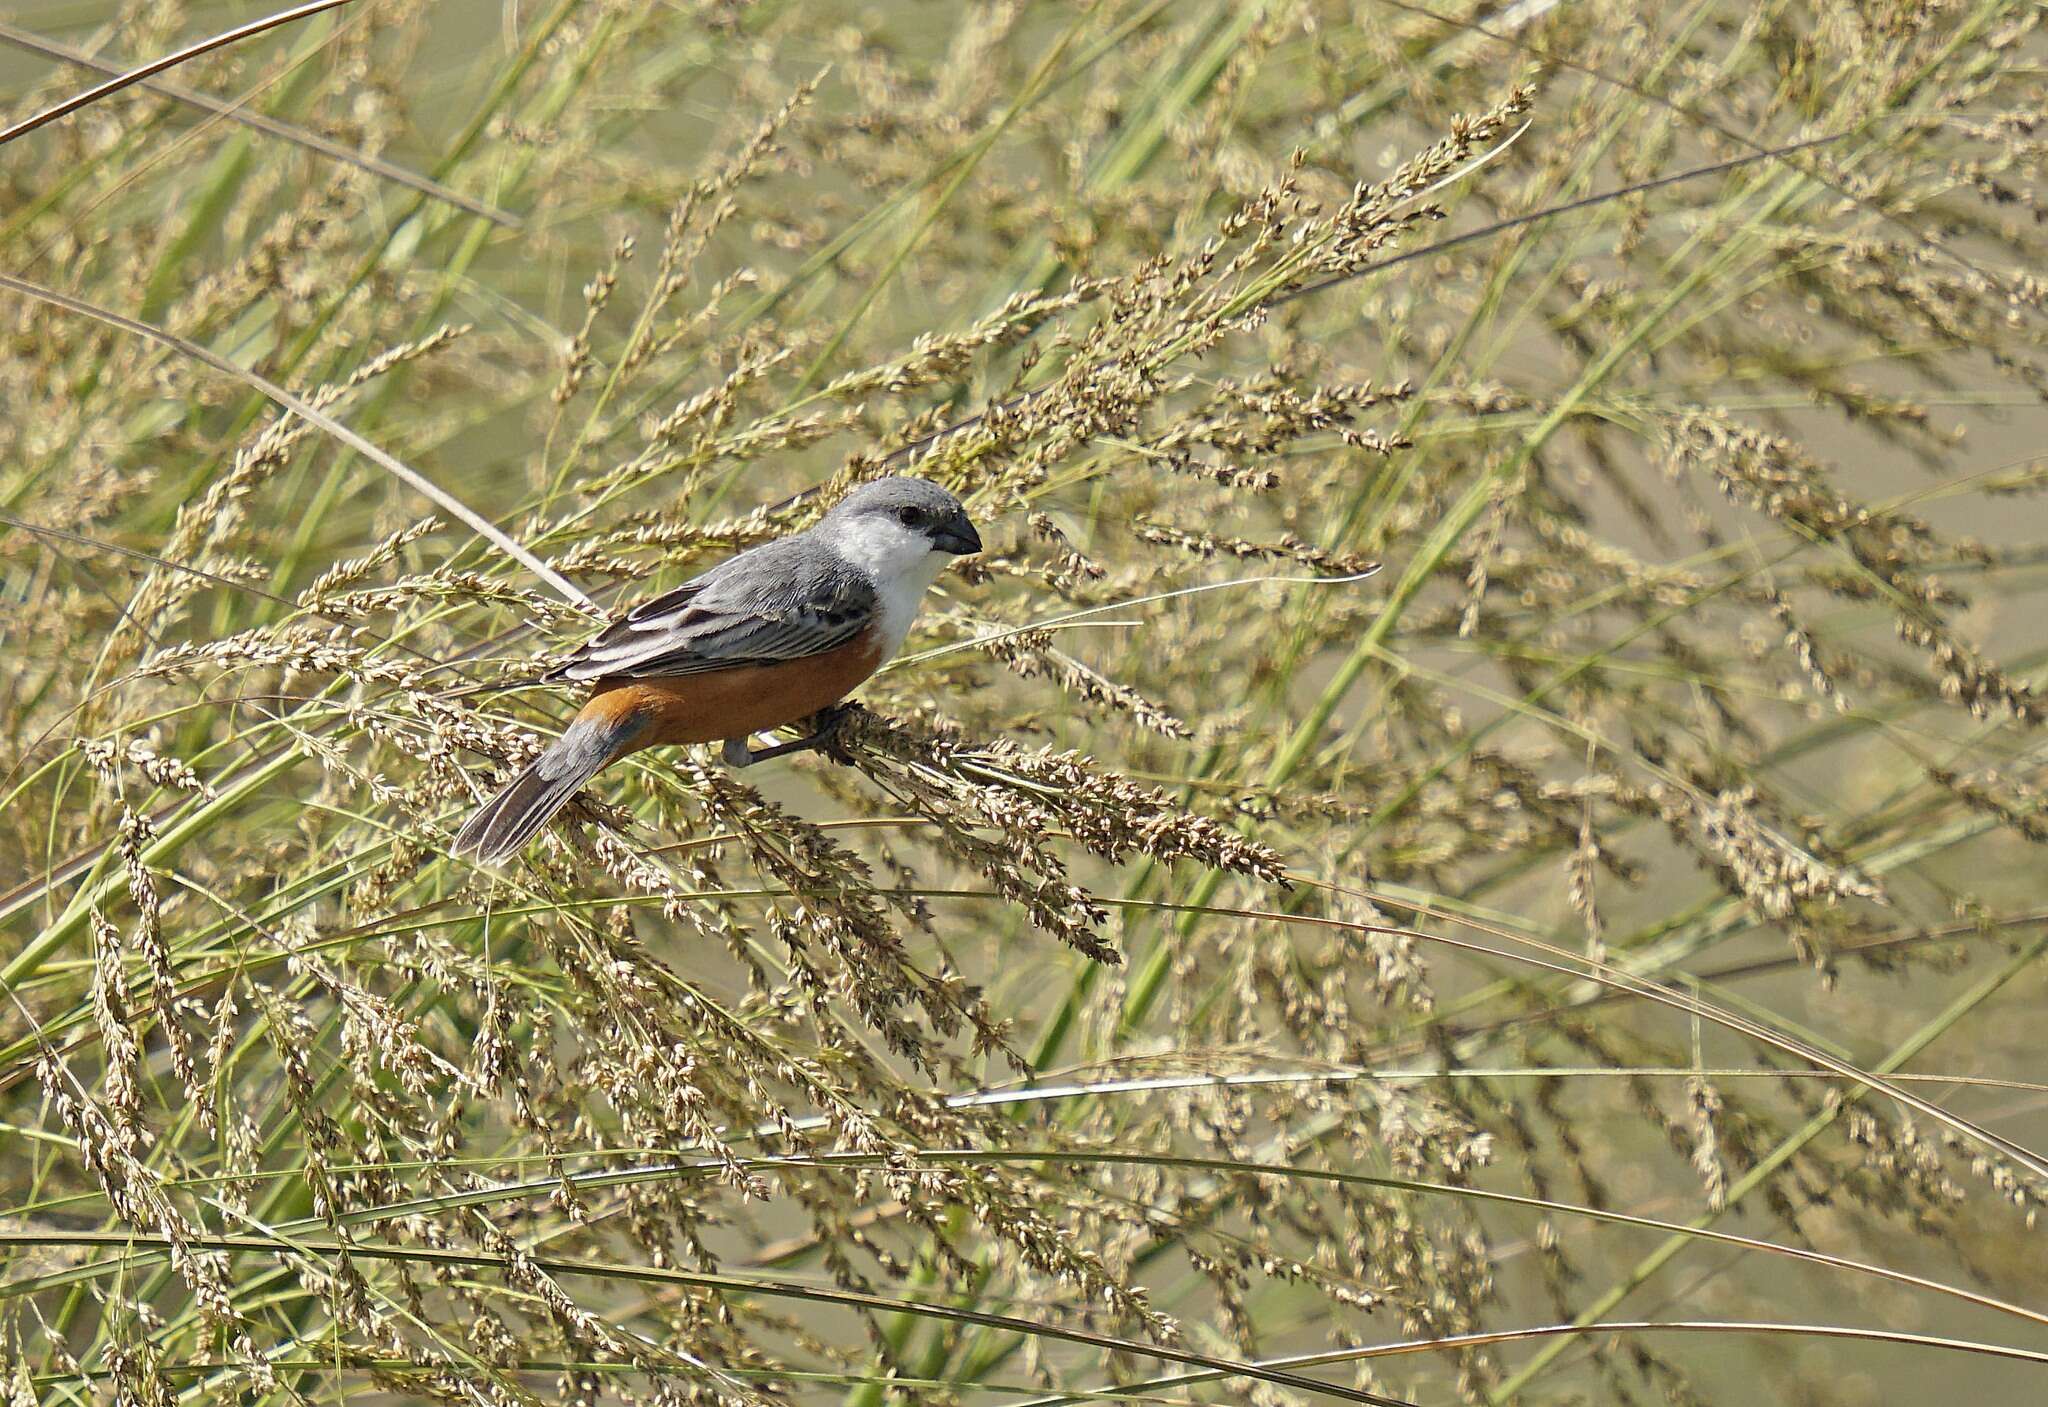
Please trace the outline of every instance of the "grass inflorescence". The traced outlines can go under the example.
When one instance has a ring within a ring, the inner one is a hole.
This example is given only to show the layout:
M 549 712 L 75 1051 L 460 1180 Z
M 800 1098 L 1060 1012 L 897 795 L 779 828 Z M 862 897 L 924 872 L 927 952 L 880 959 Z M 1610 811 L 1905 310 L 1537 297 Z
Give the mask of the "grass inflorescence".
M 265 28 L 233 6 L 26 7 L 1 25 L 0 468 L 0 1388 L 27 1402 L 1270 1402 L 1881 1401 L 1938 1391 L 2024 1401 L 2048 1361 L 2038 1040 L 2048 827 L 2041 436 L 2048 383 L 2040 11 L 2025 4 L 1343 5 L 1324 3 L 453 5 L 357 0 Z M 622 604 L 811 521 L 852 484 L 909 471 L 963 497 L 989 547 L 942 579 L 906 654 L 868 685 L 829 758 L 732 773 L 708 753 L 646 752 L 606 773 L 520 858 L 487 870 L 447 853 L 464 816 L 559 732 L 575 700 L 529 682 Z M 230 40 L 130 83 L 108 79 L 212 36 Z

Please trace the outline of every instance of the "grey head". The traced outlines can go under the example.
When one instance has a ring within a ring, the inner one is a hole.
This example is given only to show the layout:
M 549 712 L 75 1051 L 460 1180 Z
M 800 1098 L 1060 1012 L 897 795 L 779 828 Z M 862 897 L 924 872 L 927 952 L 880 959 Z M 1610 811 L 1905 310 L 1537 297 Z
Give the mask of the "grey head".
M 953 556 L 970 555 L 983 551 L 983 543 L 958 498 L 936 483 L 920 477 L 902 476 L 873 480 L 852 490 L 825 515 L 819 526 L 837 535 L 867 538 L 912 536 L 923 539 L 929 550 Z

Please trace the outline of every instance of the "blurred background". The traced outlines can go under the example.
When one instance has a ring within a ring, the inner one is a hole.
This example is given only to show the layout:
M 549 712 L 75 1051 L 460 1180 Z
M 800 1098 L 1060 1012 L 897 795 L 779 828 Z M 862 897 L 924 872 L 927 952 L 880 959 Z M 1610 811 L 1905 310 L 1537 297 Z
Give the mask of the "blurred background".
M 0 146 L 0 854 L 0 1363 L 14 1402 L 1780 1402 L 2033 1401 L 2048 1357 L 2042 1058 L 2048 543 L 2041 9 L 2025 3 L 871 3 L 352 2 L 186 63 Z M 966 497 L 990 550 L 942 579 L 903 658 L 864 689 L 851 767 L 808 757 L 735 774 L 678 749 L 608 771 L 578 818 L 495 872 L 446 857 L 464 814 L 574 711 L 563 694 L 482 691 L 581 641 L 612 611 L 811 518 L 854 481 L 921 472 Z M 242 4 L 22 4 L 0 17 L 7 122 L 265 11 Z M 250 373 L 339 420 L 412 476 L 283 411 Z

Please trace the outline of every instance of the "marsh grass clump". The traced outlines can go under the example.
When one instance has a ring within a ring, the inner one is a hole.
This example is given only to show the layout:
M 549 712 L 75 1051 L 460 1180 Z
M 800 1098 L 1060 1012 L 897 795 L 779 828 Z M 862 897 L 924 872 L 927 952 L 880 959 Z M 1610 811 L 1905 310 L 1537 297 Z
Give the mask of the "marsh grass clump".
M 1175 1402 L 1875 1401 L 1928 1388 L 2020 1401 L 2034 1391 L 2048 1290 L 2036 1237 L 2048 1179 L 2033 1037 L 2044 950 L 2043 395 L 2041 15 L 2019 3 L 1497 7 L 1095 4 L 434 7 L 398 0 L 338 10 L 206 55 L 0 147 L 0 1382 L 13 1402 L 1061 1402 L 1105 1395 Z M 942 579 L 907 653 L 863 689 L 838 756 L 734 773 L 681 750 L 614 767 L 515 861 L 486 871 L 448 854 L 461 818 L 558 732 L 574 701 L 530 682 L 620 606 L 812 520 L 855 483 L 895 471 L 929 474 L 966 498 L 989 547 Z M 150 5 L 16 14 L 1 31 L 11 121 L 91 82 L 49 56 L 122 64 L 180 48 L 214 21 Z

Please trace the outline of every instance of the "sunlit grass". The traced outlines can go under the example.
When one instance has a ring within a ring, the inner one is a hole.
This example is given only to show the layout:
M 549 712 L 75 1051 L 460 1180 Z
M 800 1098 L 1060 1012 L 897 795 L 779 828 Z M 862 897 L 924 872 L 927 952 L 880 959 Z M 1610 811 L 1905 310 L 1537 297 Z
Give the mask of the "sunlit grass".
M 456 6 L 352 0 L 94 100 L 0 147 L 0 737 L 0 1362 L 17 1401 L 1278 1401 L 1886 1400 L 1933 1390 L 2020 1401 L 2048 1358 L 2037 1213 L 2048 1175 L 2033 1031 L 2044 947 L 2042 395 L 2039 14 L 2025 5 L 1418 8 L 1319 4 Z M 855 478 L 915 468 L 964 495 L 991 549 L 946 579 L 909 650 L 865 689 L 851 768 L 811 759 L 736 775 L 688 754 L 642 754 L 518 862 L 487 873 L 445 855 L 462 817 L 569 712 L 549 690 L 498 690 L 616 606 L 808 519 Z M 260 11 L 45 5 L 9 16 L 10 123 Z

